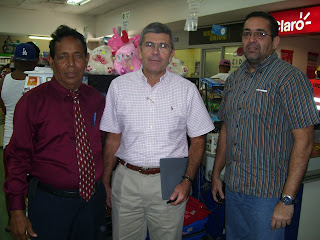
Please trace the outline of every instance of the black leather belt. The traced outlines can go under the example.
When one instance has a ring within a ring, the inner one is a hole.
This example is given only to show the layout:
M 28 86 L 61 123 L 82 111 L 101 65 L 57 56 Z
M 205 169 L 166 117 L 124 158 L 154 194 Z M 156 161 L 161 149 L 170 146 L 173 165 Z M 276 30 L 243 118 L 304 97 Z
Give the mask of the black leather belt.
M 38 188 L 41 190 L 59 197 L 66 198 L 81 198 L 78 190 L 64 190 L 58 189 L 42 183 L 38 182 Z

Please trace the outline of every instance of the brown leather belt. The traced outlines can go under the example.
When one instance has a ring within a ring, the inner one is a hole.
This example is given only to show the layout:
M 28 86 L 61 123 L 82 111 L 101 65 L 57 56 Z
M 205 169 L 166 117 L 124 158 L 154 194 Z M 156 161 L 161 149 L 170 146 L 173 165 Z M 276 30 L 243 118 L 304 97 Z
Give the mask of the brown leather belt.
M 148 175 L 151 174 L 155 174 L 160 173 L 160 168 L 148 168 L 135 166 L 125 162 L 124 160 L 120 159 L 119 162 L 123 165 L 132 170 L 140 172 L 142 174 Z

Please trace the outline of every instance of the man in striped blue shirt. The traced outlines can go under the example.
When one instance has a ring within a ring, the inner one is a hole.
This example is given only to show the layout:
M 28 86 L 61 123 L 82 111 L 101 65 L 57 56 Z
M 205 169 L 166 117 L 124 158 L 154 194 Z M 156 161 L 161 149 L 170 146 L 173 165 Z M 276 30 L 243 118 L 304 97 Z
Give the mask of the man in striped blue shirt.
M 212 183 L 212 193 L 216 202 L 217 200 L 216 193 L 226 200 L 226 235 L 228 240 L 239 239 L 280 239 L 284 239 L 285 227 L 290 224 L 294 211 L 294 201 L 304 176 L 313 144 L 313 134 L 314 126 L 320 122 L 319 115 L 313 97 L 312 87 L 306 75 L 288 63 L 279 59 L 275 51 L 280 41 L 277 21 L 267 13 L 261 12 L 253 12 L 246 17 L 242 33 L 242 43 L 246 60 L 226 81 L 224 95 L 218 116 L 223 123 L 219 137 L 216 157 L 213 170 Z M 225 165 L 226 169 L 224 179 L 226 187 L 224 196 L 220 174 Z

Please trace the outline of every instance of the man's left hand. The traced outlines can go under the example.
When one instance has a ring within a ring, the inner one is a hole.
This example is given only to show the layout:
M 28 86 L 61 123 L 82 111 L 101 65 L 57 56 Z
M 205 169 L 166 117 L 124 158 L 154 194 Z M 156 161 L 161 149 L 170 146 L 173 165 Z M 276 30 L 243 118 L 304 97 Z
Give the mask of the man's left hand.
M 186 180 L 182 180 L 175 188 L 173 193 L 172 194 L 170 198 L 170 200 L 172 200 L 176 199 L 175 201 L 170 203 L 170 204 L 175 206 L 187 200 L 189 196 L 191 185 L 192 185 L 191 182 Z
M 286 226 L 291 224 L 291 220 L 293 216 L 294 210 L 294 206 L 293 204 L 289 205 L 285 205 L 281 202 L 279 201 L 277 205 L 275 206 L 271 221 L 271 229 L 273 230 L 276 228 L 286 227 Z

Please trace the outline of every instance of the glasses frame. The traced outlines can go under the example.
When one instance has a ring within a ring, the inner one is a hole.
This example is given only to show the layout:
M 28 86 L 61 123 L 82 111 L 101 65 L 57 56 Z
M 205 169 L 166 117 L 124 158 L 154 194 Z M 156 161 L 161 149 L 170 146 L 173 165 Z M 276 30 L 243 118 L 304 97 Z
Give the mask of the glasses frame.
M 240 33 L 240 37 L 243 39 L 247 39 L 251 38 L 252 34 L 253 35 L 255 39 L 265 39 L 267 35 L 268 36 L 269 36 L 273 38 L 273 35 L 272 34 L 268 34 L 264 32 L 260 31 L 253 32 L 246 30 L 245 30 Z M 244 36 L 243 33 L 246 32 L 251 33 L 247 36 Z M 260 34 L 262 35 L 257 35 Z
M 169 52 L 172 47 L 171 47 L 166 43 L 159 43 L 149 42 L 145 42 L 144 44 L 143 42 L 143 46 L 146 50 L 150 50 L 150 51 L 155 49 L 156 46 L 159 51 L 160 52 Z M 166 48 L 159 47 L 162 45 L 162 44 L 166 46 L 168 47 Z M 151 46 L 148 46 L 148 44 L 151 44 Z

